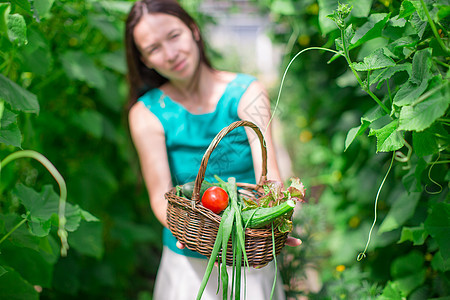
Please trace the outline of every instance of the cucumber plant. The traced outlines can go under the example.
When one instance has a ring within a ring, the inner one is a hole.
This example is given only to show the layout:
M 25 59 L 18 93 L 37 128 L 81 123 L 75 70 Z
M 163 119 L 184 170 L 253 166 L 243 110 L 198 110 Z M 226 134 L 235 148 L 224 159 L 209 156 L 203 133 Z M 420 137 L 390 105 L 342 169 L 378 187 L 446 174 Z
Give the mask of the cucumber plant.
M 449 249 L 442 231 L 449 231 L 449 158 L 448 109 L 450 102 L 449 67 L 449 11 L 447 1 L 345 1 L 341 4 L 331 0 L 319 0 L 300 4 L 293 1 L 267 1 L 277 21 L 293 31 L 290 36 L 276 36 L 277 41 L 285 40 L 293 58 L 288 65 L 292 74 L 283 74 L 281 88 L 285 79 L 291 94 L 281 96 L 280 87 L 276 104 L 283 108 L 281 117 L 290 124 L 285 131 L 289 140 L 299 138 L 300 142 L 294 143 L 290 150 L 296 155 L 295 167 L 315 193 L 309 196 L 325 216 L 316 215 L 318 222 L 325 221 L 330 223 L 326 234 L 306 226 L 314 235 L 308 244 L 308 237 L 304 237 L 304 249 L 323 236 L 321 250 L 326 259 L 309 254 L 317 265 L 324 283 L 318 295 L 339 293 L 344 299 L 354 293 L 355 282 L 344 274 L 357 274 L 360 278 L 357 297 L 384 298 L 394 295 L 399 299 L 406 297 L 439 297 L 448 294 Z M 292 269 L 301 258 L 306 266 L 308 262 L 302 250 L 292 249 L 295 257 L 285 266 Z M 313 38 L 324 46 L 308 47 Z M 296 19 L 298 10 L 307 21 Z M 294 288 L 287 292 L 302 293 Z M 304 235 L 306 229 L 298 228 Z

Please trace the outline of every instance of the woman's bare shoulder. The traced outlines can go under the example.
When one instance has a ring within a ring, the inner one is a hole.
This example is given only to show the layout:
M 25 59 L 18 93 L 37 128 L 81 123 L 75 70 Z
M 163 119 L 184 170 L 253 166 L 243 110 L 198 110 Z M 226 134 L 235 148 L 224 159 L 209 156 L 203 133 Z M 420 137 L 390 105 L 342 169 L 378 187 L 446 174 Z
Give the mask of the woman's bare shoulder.
M 130 129 L 133 133 L 137 134 L 152 133 L 165 133 L 162 125 L 158 118 L 146 107 L 144 103 L 139 101 L 133 105 L 130 109 L 128 113 L 128 118 Z

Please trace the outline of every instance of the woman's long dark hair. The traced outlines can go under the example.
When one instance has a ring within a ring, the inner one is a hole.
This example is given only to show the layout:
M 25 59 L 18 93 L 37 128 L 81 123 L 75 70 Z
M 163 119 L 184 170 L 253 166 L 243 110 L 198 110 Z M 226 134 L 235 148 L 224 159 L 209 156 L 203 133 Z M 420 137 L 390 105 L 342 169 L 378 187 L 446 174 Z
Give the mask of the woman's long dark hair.
M 125 37 L 126 57 L 128 69 L 127 79 L 129 86 L 128 106 L 130 109 L 140 96 L 148 90 L 159 87 L 169 80 L 162 76 L 154 70 L 147 67 L 142 61 L 140 57 L 141 55 L 135 43 L 133 33 L 136 26 L 144 15 L 151 13 L 163 13 L 177 17 L 190 28 L 191 32 L 198 31 L 199 38 L 196 41 L 200 54 L 200 61 L 211 67 L 209 60 L 206 55 L 205 50 L 204 43 L 197 24 L 191 16 L 174 0 L 143 0 L 135 2 L 126 20 Z

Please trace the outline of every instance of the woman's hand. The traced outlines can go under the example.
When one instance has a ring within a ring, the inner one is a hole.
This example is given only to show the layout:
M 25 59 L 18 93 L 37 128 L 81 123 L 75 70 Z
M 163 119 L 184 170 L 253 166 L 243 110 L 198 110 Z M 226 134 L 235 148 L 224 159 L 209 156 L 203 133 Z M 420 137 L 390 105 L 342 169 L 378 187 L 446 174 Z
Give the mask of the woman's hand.
M 302 241 L 300 239 L 292 237 L 287 237 L 285 244 L 285 245 L 289 246 L 294 247 L 300 246 L 302 243 Z
M 176 243 L 176 247 L 180 249 L 184 249 L 185 247 L 186 246 L 182 243 L 178 241 Z

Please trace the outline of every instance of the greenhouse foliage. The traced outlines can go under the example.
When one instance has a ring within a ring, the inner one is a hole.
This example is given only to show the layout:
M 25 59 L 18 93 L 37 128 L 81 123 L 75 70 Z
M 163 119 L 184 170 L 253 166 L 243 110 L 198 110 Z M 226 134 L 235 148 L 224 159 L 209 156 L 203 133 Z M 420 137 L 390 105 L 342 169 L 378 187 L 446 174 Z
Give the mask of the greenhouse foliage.
M 283 124 L 283 136 L 292 159 L 294 171 L 308 187 L 308 201 L 295 216 L 295 235 L 304 241 L 300 248 L 284 248 L 281 270 L 288 295 L 294 299 L 306 294 L 309 299 L 422 299 L 443 297 L 449 294 L 450 236 L 448 107 L 450 102 L 448 25 L 450 11 L 445 0 L 368 1 L 294 0 L 266 0 L 254 2 L 272 18 L 272 41 L 285 46 L 284 62 L 280 70 L 280 84 L 271 90 L 274 112 Z M 1 165 L 0 206 L 0 299 L 150 299 L 161 247 L 160 225 L 152 215 L 134 149 L 129 139 L 125 110 L 126 92 L 123 41 L 123 22 L 132 2 L 124 1 L 21 1 L 0 2 L 0 153 Z M 202 24 L 213 21 L 196 10 L 202 1 L 182 1 Z M 318 274 L 318 288 L 312 289 L 305 282 L 311 269 Z M 226 48 L 219 54 L 226 58 Z

